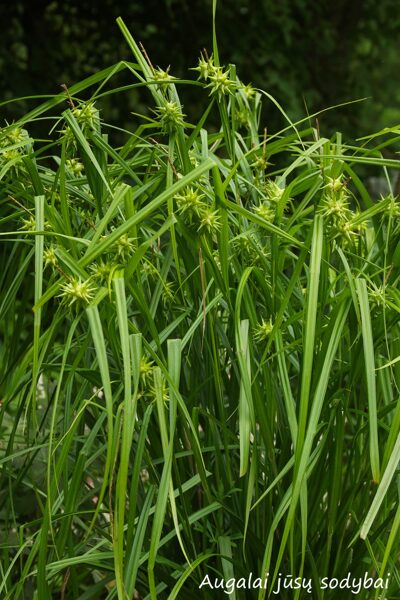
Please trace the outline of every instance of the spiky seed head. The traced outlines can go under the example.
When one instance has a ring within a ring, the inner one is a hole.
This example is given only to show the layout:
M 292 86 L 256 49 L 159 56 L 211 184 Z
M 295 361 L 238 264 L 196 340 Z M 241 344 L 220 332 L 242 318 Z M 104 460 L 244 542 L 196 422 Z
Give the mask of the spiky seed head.
M 215 74 L 216 68 L 213 61 L 213 57 L 205 58 L 202 53 L 198 61 L 198 66 L 191 69 L 200 73 L 198 79 L 201 80 L 207 81 L 211 75 Z
M 33 215 L 29 215 L 29 217 L 25 219 L 22 219 L 22 223 L 21 228 L 22 230 L 31 231 L 36 231 L 36 221 L 34 216 Z
M 248 125 L 248 120 L 249 114 L 247 110 L 247 109 L 236 110 L 236 121 L 238 126 L 241 127 Z
M 140 364 L 140 377 L 141 381 L 144 386 L 148 384 L 149 379 L 151 379 L 153 371 L 153 361 L 151 361 L 145 358 L 146 357 L 141 357 Z
M 51 247 L 44 249 L 43 256 L 45 264 L 45 268 L 46 267 L 50 265 L 53 266 L 53 267 L 57 265 L 57 257 L 53 246 L 49 246 Z
M 127 234 L 123 234 L 118 240 L 117 245 L 117 253 L 124 261 L 134 252 L 135 246 L 132 239 Z
M 184 125 L 184 117 L 187 116 L 183 114 L 180 106 L 176 102 L 172 101 L 166 101 L 164 106 L 159 106 L 155 111 L 159 118 L 163 133 L 171 133 L 180 127 Z
M 213 211 L 208 207 L 203 213 L 200 220 L 200 224 L 198 228 L 198 231 L 206 230 L 210 233 L 214 232 L 219 230 L 221 226 L 220 217 L 217 211 Z
M 262 320 L 254 329 L 254 336 L 257 342 L 258 341 L 262 341 L 267 339 L 270 335 L 273 329 L 273 326 L 272 317 L 268 320 L 262 319 Z
M 161 391 L 162 399 L 164 402 L 168 402 L 169 398 L 169 392 L 168 388 L 164 379 L 163 379 L 162 383 L 162 387 Z M 149 390 L 148 395 L 154 399 L 156 398 L 156 390 L 155 386 L 151 386 Z
M 337 193 L 331 193 L 325 194 L 320 211 L 323 216 L 336 220 L 345 221 L 349 220 L 351 216 L 351 212 L 349 208 L 348 196 L 344 189 L 342 189 Z
M 255 92 L 256 94 L 254 87 L 250 83 L 248 84 L 243 86 L 242 89 L 243 93 L 244 93 L 248 100 L 252 100 L 255 96 Z
M 282 197 L 285 191 L 285 188 L 280 187 L 276 182 L 269 178 L 265 183 L 265 193 L 267 196 L 269 201 L 273 203 L 278 203 Z
M 205 205 L 203 201 L 204 196 L 199 189 L 189 186 L 180 194 L 176 194 L 174 198 L 177 204 L 179 212 L 183 214 L 183 213 L 187 212 L 191 214 L 195 214 L 198 216 L 200 215 Z
M 71 171 L 73 175 L 77 176 L 77 177 L 81 175 L 84 169 L 84 165 L 77 159 L 71 158 L 73 159 L 68 159 L 66 160 L 66 164 L 67 168 Z
M 62 286 L 62 292 L 59 296 L 66 300 L 69 306 L 72 306 L 74 303 L 79 304 L 87 304 L 93 299 L 95 290 L 94 286 L 91 283 L 90 279 L 83 281 L 78 278 L 72 278 L 70 281 Z
M 165 282 L 163 287 L 162 294 L 162 300 L 164 305 L 166 306 L 171 305 L 174 299 L 174 283 L 172 282 Z
M 97 119 L 98 119 L 99 113 L 98 109 L 95 106 L 94 102 L 86 102 L 88 103 L 83 103 L 79 106 L 72 109 L 72 113 L 84 131 L 89 128 L 93 128 Z
M 156 276 L 158 272 L 157 269 L 153 263 L 146 259 L 145 258 L 142 264 L 142 270 L 148 277 L 152 277 Z
M 335 231 L 336 229 L 338 235 L 346 242 L 351 242 L 356 239 L 360 232 L 360 228 L 352 223 L 350 220 L 344 220 L 342 221 L 338 221 L 335 226 Z
M 265 220 L 272 223 L 274 221 L 276 212 L 274 208 L 268 203 L 263 203 L 261 204 L 253 207 L 254 212 L 259 216 Z
M 216 67 L 214 73 L 209 76 L 210 83 L 206 87 L 210 88 L 210 95 L 216 95 L 220 97 L 228 94 L 232 94 L 234 90 L 237 86 L 236 82 L 230 79 L 230 74 L 229 69 L 225 70 L 221 67 Z
M 336 193 L 343 189 L 345 186 L 345 184 L 343 180 L 343 176 L 342 174 L 337 177 L 327 177 L 327 183 L 325 187 L 329 190 L 334 193 Z
M 190 162 L 193 167 L 197 167 L 199 164 L 198 157 L 197 159 L 197 154 L 194 149 L 189 149 L 188 155 L 189 153 L 189 158 Z
M 20 151 L 16 148 L 11 148 L 9 149 L 1 152 L 0 155 L 0 159 L 2 163 L 6 163 L 13 162 L 15 168 L 17 164 L 21 163 L 23 156 Z
M 0 147 L 5 147 L 9 145 L 20 144 L 29 140 L 29 136 L 28 131 L 19 127 L 14 127 L 10 126 L 11 128 L 5 131 L 5 128 L 0 130 L 0 134 L 4 133 L 4 137 L 0 143 Z
M 385 211 L 386 215 L 392 218 L 396 219 L 400 218 L 400 202 L 398 197 L 395 197 L 391 195 L 389 195 L 389 196 L 381 198 L 381 201 L 385 201 L 389 199 L 390 201 Z
M 368 287 L 368 294 L 371 306 L 376 307 L 383 307 L 386 303 L 386 287 L 383 285 L 377 286 L 372 280 L 371 283 Z
M 99 263 L 95 263 L 91 265 L 90 270 L 91 268 L 93 278 L 97 280 L 102 283 L 107 284 L 111 273 L 114 266 L 110 263 L 101 261 Z
M 270 163 L 269 162 L 264 155 L 258 155 L 254 161 L 251 166 L 258 171 L 265 171 Z
M 160 89 L 167 87 L 169 83 L 175 79 L 176 78 L 169 74 L 170 65 L 166 70 L 164 70 L 160 68 L 155 69 L 153 73 L 154 80 L 158 83 L 157 87 Z

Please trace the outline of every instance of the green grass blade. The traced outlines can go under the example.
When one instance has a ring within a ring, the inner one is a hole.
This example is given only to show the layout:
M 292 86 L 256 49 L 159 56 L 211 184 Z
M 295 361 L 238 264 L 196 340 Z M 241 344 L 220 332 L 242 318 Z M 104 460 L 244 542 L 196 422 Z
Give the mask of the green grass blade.
M 358 278 L 355 283 L 360 307 L 364 353 L 365 369 L 365 376 L 367 385 L 368 403 L 368 418 L 370 434 L 370 456 L 372 475 L 377 484 L 380 480 L 380 464 L 379 451 L 378 428 L 375 367 L 374 350 L 374 346 L 367 287 L 365 279 Z

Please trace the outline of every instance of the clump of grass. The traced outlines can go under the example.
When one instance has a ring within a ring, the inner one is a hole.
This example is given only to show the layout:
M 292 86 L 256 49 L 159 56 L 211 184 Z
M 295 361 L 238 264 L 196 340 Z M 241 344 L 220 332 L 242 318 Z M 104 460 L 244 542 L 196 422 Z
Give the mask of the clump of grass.
M 197 80 L 183 82 L 151 65 L 119 18 L 118 23 L 136 62 L 115 65 L 73 87 L 46 142 L 30 139 L 29 123 L 49 116 L 67 99 L 62 93 L 0 131 L 2 262 L 0 303 L 1 363 L 1 597 L 6 599 L 193 598 L 206 573 L 221 578 L 270 575 L 268 589 L 252 592 L 252 597 L 267 598 L 279 573 L 311 577 L 316 599 L 331 597 L 319 587 L 320 578 L 391 574 L 387 597 L 396 597 L 399 575 L 397 464 L 399 460 L 399 321 L 400 211 L 397 197 L 372 198 L 358 174 L 360 168 L 398 169 L 398 162 L 383 158 L 373 137 L 361 147 L 344 145 L 340 135 L 322 139 L 306 120 L 293 124 L 287 116 L 283 130 L 266 136 L 260 119 L 262 99 L 277 105 L 270 95 L 240 82 L 233 66 L 221 66 L 215 39 L 212 55 L 200 57 Z M 113 93 L 112 77 L 122 69 L 131 71 L 135 86 L 147 88 L 153 112 L 124 132 L 122 145 L 113 144 L 113 128 L 103 121 L 100 98 Z M 195 85 L 204 97 L 204 115 L 197 124 L 190 121 L 190 107 L 183 108 L 178 94 L 181 85 Z M 206 127 L 211 110 L 219 114 L 221 129 L 212 132 Z M 298 590 L 281 598 L 306 598 L 305 590 Z M 214 597 L 216 592 L 201 588 L 203 598 Z M 238 589 L 233 598 L 250 597 Z

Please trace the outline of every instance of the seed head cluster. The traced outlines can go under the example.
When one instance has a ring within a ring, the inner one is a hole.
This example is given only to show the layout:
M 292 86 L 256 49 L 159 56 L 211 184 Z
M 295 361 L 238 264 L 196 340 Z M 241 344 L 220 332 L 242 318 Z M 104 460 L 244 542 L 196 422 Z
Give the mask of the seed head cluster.
M 218 231 L 221 226 L 221 221 L 217 210 L 216 210 L 205 201 L 205 195 L 199 189 L 189 185 L 183 192 L 174 196 L 174 199 L 178 207 L 178 211 L 184 218 L 187 224 L 197 226 L 197 231 L 202 232 L 206 231 L 211 234 Z
M 327 176 L 323 192 L 322 200 L 318 210 L 325 219 L 327 230 L 331 238 L 344 246 L 350 245 L 355 242 L 363 228 L 363 225 L 357 224 L 357 213 L 352 211 L 350 203 L 351 197 L 342 173 L 337 176 Z

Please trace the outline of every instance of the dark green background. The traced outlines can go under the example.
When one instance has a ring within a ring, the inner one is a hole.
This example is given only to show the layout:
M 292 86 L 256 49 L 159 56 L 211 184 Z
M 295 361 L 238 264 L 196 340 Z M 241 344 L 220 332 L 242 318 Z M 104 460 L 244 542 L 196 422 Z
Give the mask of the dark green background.
M 222 62 L 236 62 L 241 80 L 264 88 L 280 101 L 293 119 L 306 115 L 305 102 L 310 112 L 368 95 L 370 100 L 323 115 L 320 120 L 321 133 L 329 136 L 336 130 L 342 130 L 351 139 L 400 122 L 399 50 L 400 6 L 397 0 L 338 0 L 334 2 L 309 0 L 221 0 L 218 6 L 217 27 Z M 138 41 L 143 42 L 154 64 L 164 68 L 171 64 L 171 73 L 178 76 L 195 77 L 187 69 L 195 65 L 201 48 L 211 49 L 211 0 L 153 0 L 134 2 L 115 0 L 67 2 L 38 0 L 27 1 L 3 2 L 0 8 L 0 95 L 3 100 L 33 94 L 53 94 L 59 92 L 61 83 L 71 85 L 88 75 L 121 59 L 130 59 L 129 51 L 115 23 L 115 17 L 122 16 Z M 104 105 L 103 112 L 106 119 L 122 125 L 129 123 L 130 111 L 142 110 L 148 99 L 131 92 Z M 4 106 L 0 109 L 2 121 L 16 118 L 35 103 L 31 101 Z M 189 94 L 185 99 L 185 111 L 194 119 L 200 109 L 198 95 Z M 267 125 L 272 130 L 279 125 L 279 114 L 272 109 L 266 116 Z

